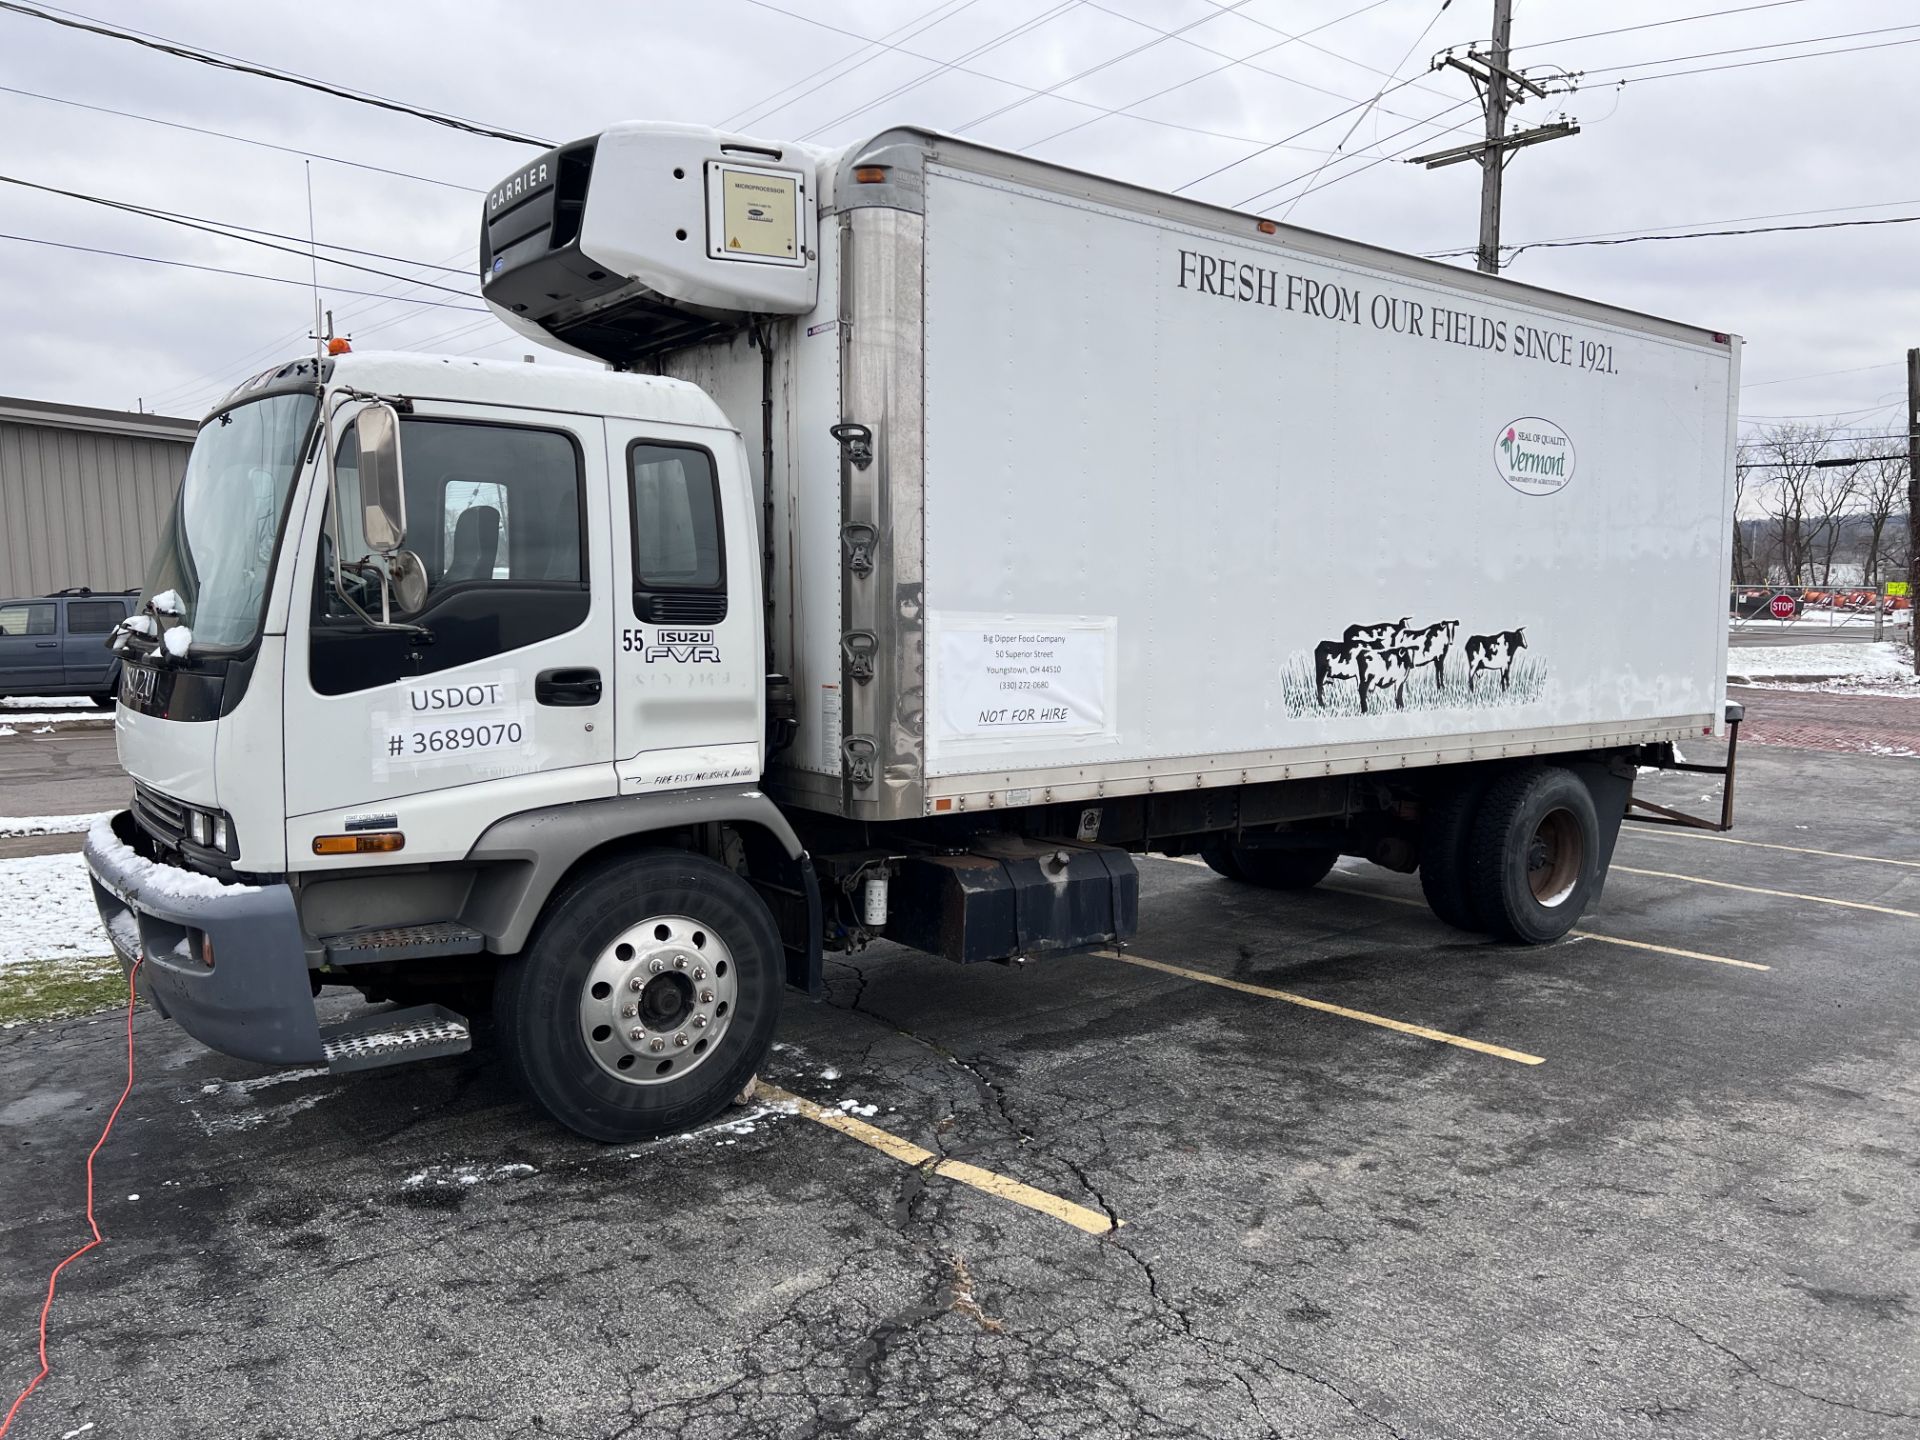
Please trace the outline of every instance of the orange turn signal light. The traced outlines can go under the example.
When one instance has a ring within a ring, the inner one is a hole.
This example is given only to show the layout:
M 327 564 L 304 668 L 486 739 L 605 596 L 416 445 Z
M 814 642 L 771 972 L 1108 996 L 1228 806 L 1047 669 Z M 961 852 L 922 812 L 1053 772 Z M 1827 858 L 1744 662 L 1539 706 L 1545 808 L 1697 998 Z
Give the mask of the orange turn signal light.
M 856 166 L 853 173 L 856 183 L 865 184 L 886 183 L 889 171 L 887 166 Z
M 405 838 L 403 833 L 396 831 L 368 834 L 338 834 L 317 836 L 311 843 L 314 855 L 342 855 L 397 852 L 404 848 Z
M 327 352 L 329 356 L 336 356 L 351 353 L 351 346 L 349 341 L 342 337 L 336 337 L 329 340 L 327 344 Z
M 1275 221 L 1263 219 L 1257 222 L 1257 228 L 1260 233 L 1267 235 L 1273 235 L 1277 233 L 1279 227 Z

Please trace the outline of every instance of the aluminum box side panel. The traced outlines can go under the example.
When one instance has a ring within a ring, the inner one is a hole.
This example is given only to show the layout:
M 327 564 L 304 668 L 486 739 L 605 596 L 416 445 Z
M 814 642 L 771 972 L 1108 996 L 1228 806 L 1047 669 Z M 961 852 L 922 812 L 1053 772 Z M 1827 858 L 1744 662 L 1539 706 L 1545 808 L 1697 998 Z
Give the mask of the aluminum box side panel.
M 1568 318 L 1520 289 L 1494 291 L 1249 241 L 1070 196 L 929 165 L 926 186 L 925 600 L 929 626 L 926 767 L 930 795 L 978 791 L 968 778 L 1172 774 L 1185 758 L 1236 757 L 1437 755 L 1489 742 L 1568 749 L 1580 738 L 1682 731 L 1721 710 L 1731 345 L 1682 328 Z M 936 631 L 954 615 L 1111 619 L 1116 720 L 1108 736 L 1012 734 L 989 746 L 944 730 Z M 1384 692 L 1359 715 L 1356 677 L 1334 677 L 1321 704 L 1313 664 L 1317 645 L 1407 615 L 1415 627 L 1458 621 L 1445 661 L 1457 685 L 1470 639 L 1524 631 L 1504 690 L 1500 664 L 1477 674 L 1475 692 L 1398 705 Z M 1505 432 L 1570 441 L 1570 479 L 1529 493 L 1505 480 L 1495 458 Z M 1233 269 L 1218 291 L 1199 280 L 1198 256 Z M 1597 370 L 1579 365 L 1579 343 L 1609 347 Z M 1506 336 L 1498 349 L 1473 343 L 1485 321 Z M 1435 310 L 1465 319 L 1434 337 Z

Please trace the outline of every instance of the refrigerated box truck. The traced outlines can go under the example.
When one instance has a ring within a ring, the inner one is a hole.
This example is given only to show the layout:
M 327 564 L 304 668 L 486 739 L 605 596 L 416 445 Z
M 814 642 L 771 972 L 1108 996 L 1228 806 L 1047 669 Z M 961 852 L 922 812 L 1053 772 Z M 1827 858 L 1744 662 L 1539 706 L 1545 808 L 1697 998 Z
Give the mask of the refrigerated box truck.
M 240 386 L 205 423 L 124 650 L 118 745 L 137 797 L 87 844 L 103 918 L 150 1000 L 210 1046 L 258 1061 L 354 1068 L 465 1049 L 473 1007 L 491 1004 L 508 1065 L 559 1121 L 604 1140 L 655 1134 L 714 1114 L 758 1071 L 787 985 L 817 995 L 823 954 L 890 940 L 960 961 L 1025 961 L 1124 942 L 1136 925 L 1138 854 L 1199 854 L 1230 883 L 1309 888 L 1345 853 L 1418 874 L 1440 918 L 1517 943 L 1555 940 L 1598 898 L 1638 766 L 1671 762 L 1673 741 L 1725 732 L 1723 616 L 1739 354 L 1736 339 L 904 128 L 836 152 L 681 126 L 629 123 L 532 161 L 487 195 L 479 254 L 483 294 L 517 330 L 606 368 L 345 352 L 276 366 Z M 321 1026 L 313 998 L 327 984 L 405 1006 Z

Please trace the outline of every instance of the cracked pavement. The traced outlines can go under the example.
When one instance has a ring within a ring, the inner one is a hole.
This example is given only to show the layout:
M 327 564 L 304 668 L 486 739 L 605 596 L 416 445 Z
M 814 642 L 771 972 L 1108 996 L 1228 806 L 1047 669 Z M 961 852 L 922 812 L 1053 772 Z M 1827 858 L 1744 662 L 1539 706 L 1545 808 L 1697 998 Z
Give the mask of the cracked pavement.
M 1584 940 L 1519 952 L 1446 930 L 1417 909 L 1339 890 L 1417 897 L 1417 881 L 1350 861 L 1319 894 L 1286 897 L 1232 885 L 1193 865 L 1144 861 L 1139 954 L 1539 1053 L 1534 1068 L 1094 957 L 968 970 L 887 946 L 829 964 L 825 1002 L 789 1001 L 768 1080 L 822 1103 L 879 1107 L 869 1122 L 931 1151 L 1013 1177 L 1126 1222 L 1102 1238 L 879 1154 L 804 1118 L 752 1105 L 692 1134 L 638 1148 L 598 1147 L 556 1130 L 517 1099 L 488 1052 L 358 1076 L 265 1072 L 209 1053 L 148 1013 L 135 1026 L 139 1081 L 97 1171 L 104 1245 L 67 1271 L 49 1333 L 54 1370 L 8 1437 L 286 1437 L 630 1437 L 1214 1437 L 1920 1437 L 1920 970 L 1920 920 L 1618 873 L 1588 924 L 1605 934 L 1772 965 L 1764 973 Z M 46 1269 L 82 1239 L 83 1159 L 119 1086 L 121 1022 L 113 1015 L 0 1031 L 1 1390 L 25 1383 Z M 1754 747 L 1744 752 L 1739 838 L 1920 861 L 1910 819 L 1916 762 Z M 1621 842 L 1621 864 L 1920 912 L 1920 869 L 1637 833 Z M 1699 777 L 1661 777 L 1650 798 L 1701 805 Z

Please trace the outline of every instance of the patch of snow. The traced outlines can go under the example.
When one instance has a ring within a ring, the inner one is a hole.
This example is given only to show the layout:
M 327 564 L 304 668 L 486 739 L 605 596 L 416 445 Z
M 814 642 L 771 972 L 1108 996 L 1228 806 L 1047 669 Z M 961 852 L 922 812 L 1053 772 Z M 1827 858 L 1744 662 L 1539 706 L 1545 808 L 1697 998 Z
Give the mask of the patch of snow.
M 0 967 L 29 960 L 107 956 L 113 952 L 100 921 L 83 856 L 73 853 L 0 860 L 0 914 L 6 917 L 0 928 Z
M 168 589 L 152 597 L 147 607 L 157 614 L 171 616 L 185 614 L 185 604 L 176 590 Z
M 34 725 L 46 727 L 76 727 L 92 725 L 111 725 L 115 716 L 110 710 L 94 710 L 90 708 L 84 711 L 48 711 L 21 713 L 7 712 L 4 717 L 8 722 L 18 725 Z M 43 729 L 35 733 L 47 733 Z
M 248 1095 L 264 1089 L 287 1083 L 328 1076 L 332 1073 L 324 1066 L 276 1072 L 242 1081 L 217 1081 L 202 1085 L 199 1092 L 210 1095 L 224 1093 L 236 1097 Z
M 145 894 L 164 899 L 206 898 L 231 893 L 250 893 L 259 887 L 227 883 L 216 878 L 173 866 L 147 861 L 122 842 L 112 830 L 106 817 L 95 821 L 88 831 L 88 844 L 114 864 L 118 873 Z
M 863 1105 L 852 1099 L 846 1099 L 839 1102 L 836 1108 L 848 1114 L 864 1118 L 869 1118 L 878 1114 L 878 1105 Z
M 61 697 L 18 696 L 0 698 L 0 710 L 42 710 L 72 708 L 90 708 L 92 702 L 84 697 Z
M 829 1067 L 819 1072 L 819 1078 L 825 1081 L 834 1081 L 841 1078 L 841 1073 L 836 1069 Z M 0 831 L 1 834 L 6 832 Z
M 1729 649 L 1727 663 L 1730 677 L 1765 676 L 1781 677 L 1802 676 L 1891 676 L 1911 673 L 1911 662 L 1905 659 L 1890 641 L 1743 647 Z
M 510 1163 L 492 1167 L 466 1166 L 429 1166 L 407 1177 L 401 1183 L 401 1189 L 409 1191 L 430 1188 L 468 1187 L 501 1180 L 520 1178 L 538 1173 L 535 1166 L 523 1163 Z
M 79 1437 L 96 1428 L 95 1422 L 87 1422 L 77 1429 L 62 1433 L 61 1440 L 75 1440 Z
M 166 630 L 162 636 L 162 645 L 168 655 L 177 659 L 186 657 L 192 641 L 192 632 L 186 625 L 179 625 Z
M 17 731 L 10 727 L 5 725 L 0 725 L 0 738 L 11 737 L 16 735 Z

